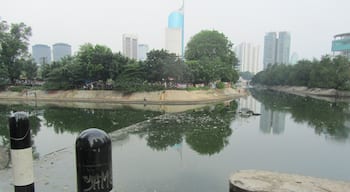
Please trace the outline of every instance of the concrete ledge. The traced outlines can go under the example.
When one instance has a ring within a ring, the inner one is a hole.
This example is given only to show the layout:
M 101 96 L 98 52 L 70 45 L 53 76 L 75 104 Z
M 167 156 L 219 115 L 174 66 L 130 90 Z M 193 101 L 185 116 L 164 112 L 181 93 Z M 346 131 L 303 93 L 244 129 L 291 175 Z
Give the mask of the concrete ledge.
M 229 181 L 230 185 L 230 192 L 345 192 L 350 191 L 350 182 L 334 181 L 323 179 L 297 175 L 276 173 L 275 172 L 252 170 L 244 170 L 236 173 L 231 176 Z

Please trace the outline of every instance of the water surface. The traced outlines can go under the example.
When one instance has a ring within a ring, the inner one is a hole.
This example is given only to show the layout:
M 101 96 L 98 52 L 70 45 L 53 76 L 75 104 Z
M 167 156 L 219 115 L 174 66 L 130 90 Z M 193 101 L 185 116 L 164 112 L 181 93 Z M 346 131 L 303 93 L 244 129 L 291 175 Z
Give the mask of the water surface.
M 234 101 L 209 106 L 178 113 L 166 114 L 162 111 L 143 110 L 127 107 L 106 109 L 72 108 L 47 106 L 37 108 L 25 106 L 27 111 L 31 112 L 31 124 L 33 131 L 35 154 L 39 158 L 51 152 L 67 146 L 72 148 L 76 135 L 87 127 L 98 127 L 108 132 L 112 132 L 136 123 L 141 122 L 143 128 L 120 135 L 113 143 L 113 159 L 114 181 L 117 191 L 224 191 L 228 191 L 228 177 L 235 171 L 245 169 L 258 169 L 299 174 L 331 179 L 350 181 L 350 152 L 350 110 L 349 103 L 341 102 L 331 102 L 266 91 L 252 91 L 252 96 Z M 8 145 L 8 138 L 6 128 L 7 116 L 11 110 L 19 110 L 24 105 L 0 105 L 0 136 L 3 145 Z M 242 108 L 249 108 L 260 116 L 241 116 L 238 112 Z M 74 173 L 65 172 L 55 174 L 67 174 L 67 178 L 74 178 Z

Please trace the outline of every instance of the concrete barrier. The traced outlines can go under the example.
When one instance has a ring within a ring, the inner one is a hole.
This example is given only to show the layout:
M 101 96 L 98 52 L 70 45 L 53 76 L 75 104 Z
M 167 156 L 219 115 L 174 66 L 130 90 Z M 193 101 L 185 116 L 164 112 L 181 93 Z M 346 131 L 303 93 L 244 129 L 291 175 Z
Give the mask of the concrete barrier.
M 244 170 L 233 174 L 230 178 L 229 182 L 230 184 L 230 192 L 346 192 L 350 191 L 350 182 L 334 181 L 323 179 L 304 176 L 271 172 L 267 171 L 249 170 Z

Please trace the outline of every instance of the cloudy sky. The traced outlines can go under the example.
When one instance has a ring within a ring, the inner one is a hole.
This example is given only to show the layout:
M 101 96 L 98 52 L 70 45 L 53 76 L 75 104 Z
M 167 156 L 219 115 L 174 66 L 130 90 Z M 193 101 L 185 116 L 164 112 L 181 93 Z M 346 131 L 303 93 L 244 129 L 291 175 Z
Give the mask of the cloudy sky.
M 64 42 L 72 45 L 73 51 L 77 51 L 80 45 L 86 43 L 101 44 L 109 47 L 115 52 L 121 51 L 122 33 L 129 33 L 138 34 L 139 42 L 149 44 L 151 49 L 159 49 L 164 47 L 165 30 L 169 13 L 179 8 L 182 0 L 101 0 L 97 1 L 87 0 L 0 0 L 0 17 L 10 23 L 23 22 L 32 27 L 33 35 L 30 40 L 31 45 L 39 43 L 51 45 L 58 42 Z M 335 34 L 350 32 L 350 16 L 349 12 L 350 0 L 185 0 L 185 43 L 198 32 L 204 29 L 214 29 L 224 33 L 235 45 L 244 42 L 250 42 L 260 45 L 263 51 L 263 39 L 266 32 L 273 31 L 290 31 L 292 39 L 291 52 L 297 52 L 300 58 L 319 58 L 325 54 L 330 54 L 331 42 Z

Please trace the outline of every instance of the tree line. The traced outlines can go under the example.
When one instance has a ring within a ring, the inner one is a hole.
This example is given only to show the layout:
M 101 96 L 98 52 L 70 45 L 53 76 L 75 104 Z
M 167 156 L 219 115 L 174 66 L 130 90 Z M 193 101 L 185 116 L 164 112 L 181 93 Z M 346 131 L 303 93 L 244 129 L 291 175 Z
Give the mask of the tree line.
M 265 70 L 260 72 L 254 76 L 252 80 L 252 84 L 259 84 L 273 86 L 285 85 L 290 86 L 305 86 L 311 88 L 322 88 L 342 90 L 350 90 L 350 61 L 346 57 L 342 56 L 330 57 L 332 56 L 325 56 L 318 60 L 314 59 L 313 61 L 307 60 L 303 60 L 299 61 L 296 65 L 271 65 Z
M 103 45 L 86 44 L 81 46 L 79 50 L 75 55 L 63 58 L 62 60 L 37 66 L 28 52 L 28 42 L 31 35 L 31 28 L 22 23 L 9 25 L 5 21 L 1 21 L 0 26 L 0 89 L 12 84 L 19 79 L 25 79 L 29 80 L 38 79 L 45 81 L 44 88 L 53 90 L 64 89 L 80 89 L 94 84 L 103 88 L 122 90 L 126 90 L 131 92 L 138 91 L 148 91 L 156 89 L 165 89 L 161 84 L 168 83 L 189 83 L 193 84 L 202 83 L 207 85 L 212 82 L 218 82 L 222 81 L 235 83 L 238 79 L 238 74 L 234 68 L 238 61 L 232 49 L 233 45 L 224 34 L 214 30 L 205 30 L 200 32 L 193 37 L 187 45 L 185 53 L 185 58 L 181 58 L 176 55 L 165 50 L 152 50 L 148 53 L 146 61 L 137 61 L 126 57 L 119 53 L 113 53 L 111 49 Z

